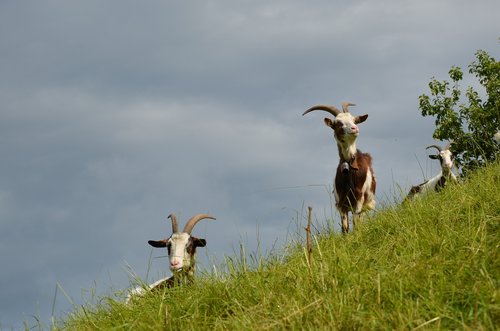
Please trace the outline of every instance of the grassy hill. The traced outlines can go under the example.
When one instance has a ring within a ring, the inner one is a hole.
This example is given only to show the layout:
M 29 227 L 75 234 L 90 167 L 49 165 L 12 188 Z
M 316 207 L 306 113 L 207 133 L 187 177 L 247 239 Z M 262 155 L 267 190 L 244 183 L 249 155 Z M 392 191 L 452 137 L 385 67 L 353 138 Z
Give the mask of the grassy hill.
M 500 327 L 499 283 L 500 275 L 499 239 L 500 227 L 500 162 L 480 170 L 464 183 L 445 189 L 442 193 L 429 195 L 412 203 L 385 208 L 364 221 L 355 232 L 348 235 L 322 233 L 315 237 L 312 262 L 309 266 L 304 249 L 297 245 L 288 249 L 285 260 L 271 257 L 249 268 L 243 260 L 231 260 L 228 273 L 224 275 L 201 275 L 194 285 L 176 288 L 144 297 L 129 305 L 112 298 L 104 298 L 99 305 L 82 307 L 58 322 L 55 329 L 81 330 L 143 330 L 177 329 L 210 330 L 238 329 L 251 330 L 284 329 L 312 330 L 319 329 L 409 330 L 444 329 L 494 330 Z

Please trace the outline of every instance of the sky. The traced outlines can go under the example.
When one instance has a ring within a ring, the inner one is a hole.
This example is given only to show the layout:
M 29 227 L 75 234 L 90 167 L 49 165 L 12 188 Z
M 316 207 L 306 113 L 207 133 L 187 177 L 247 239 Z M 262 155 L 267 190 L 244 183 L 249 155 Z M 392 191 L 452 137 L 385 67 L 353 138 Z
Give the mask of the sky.
M 427 92 L 430 78 L 446 79 L 452 65 L 466 69 L 480 48 L 498 60 L 500 56 L 500 2 L 491 0 L 353 1 L 129 1 L 26 1 L 0 0 L 0 267 L 0 330 L 17 329 L 25 323 L 49 325 L 52 313 L 59 317 L 93 298 L 129 288 L 129 271 L 150 282 L 169 274 L 165 252 L 148 247 L 147 240 L 170 236 L 169 213 L 175 213 L 182 224 L 193 215 L 207 212 L 218 219 L 201 221 L 192 233 L 207 240 L 207 246 L 198 250 L 198 269 L 208 270 L 244 246 L 247 253 L 279 251 L 298 235 L 308 206 L 313 206 L 317 232 L 327 223 L 338 229 L 338 216 L 331 206 L 331 188 L 339 153 L 331 131 L 323 123 L 324 111 L 301 116 L 305 109 L 317 104 L 341 105 L 344 100 L 358 105 L 350 108 L 354 115 L 369 114 L 368 120 L 361 124 L 357 147 L 372 154 L 377 183 L 377 199 L 380 206 L 392 201 L 395 194 L 438 173 L 438 165 L 427 157 L 425 147 L 433 143 L 434 119 L 421 117 L 417 96 Z M 465 75 L 463 86 L 478 86 L 473 77 Z

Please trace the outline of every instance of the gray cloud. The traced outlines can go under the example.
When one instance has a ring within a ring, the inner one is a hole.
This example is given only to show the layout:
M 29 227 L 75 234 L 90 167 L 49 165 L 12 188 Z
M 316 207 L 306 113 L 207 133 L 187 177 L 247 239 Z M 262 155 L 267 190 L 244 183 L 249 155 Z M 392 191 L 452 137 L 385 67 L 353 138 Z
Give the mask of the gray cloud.
M 358 104 L 353 113 L 369 113 L 369 120 L 362 124 L 358 147 L 373 154 L 380 201 L 393 194 L 395 185 L 407 186 L 435 173 L 438 167 L 426 158 L 424 147 L 432 142 L 433 120 L 419 116 L 417 97 L 426 91 L 430 77 L 445 78 L 450 65 L 468 66 L 476 49 L 484 49 L 494 56 L 498 46 L 497 2 L 486 1 L 479 5 L 455 1 L 385 2 L 358 1 L 348 5 L 323 0 L 308 4 L 293 1 L 261 2 L 205 1 L 185 3 L 151 2 L 138 6 L 134 1 L 69 3 L 60 0 L 41 3 L 4 2 L 0 3 L 0 140 L 0 222 L 1 272 L 0 328 L 19 327 L 24 318 L 33 323 L 32 315 L 38 315 L 47 322 L 58 281 L 78 305 L 94 286 L 100 295 L 128 286 L 126 263 L 145 278 L 151 250 L 145 242 L 169 231 L 166 216 L 173 211 L 184 221 L 197 212 L 208 212 L 217 217 L 217 221 L 200 223 L 195 231 L 209 242 L 200 255 L 200 264 L 210 270 L 212 259 L 234 252 L 244 240 L 248 251 L 255 250 L 259 241 L 264 251 L 285 245 L 297 229 L 295 222 L 304 205 L 313 205 L 318 219 L 331 216 L 329 189 L 338 155 L 331 132 L 322 124 L 323 114 L 299 116 L 307 107 L 319 103 L 339 104 L 346 99 Z M 152 259 L 150 279 L 167 272 L 165 258 Z M 71 307 L 60 291 L 55 305 L 58 315 Z

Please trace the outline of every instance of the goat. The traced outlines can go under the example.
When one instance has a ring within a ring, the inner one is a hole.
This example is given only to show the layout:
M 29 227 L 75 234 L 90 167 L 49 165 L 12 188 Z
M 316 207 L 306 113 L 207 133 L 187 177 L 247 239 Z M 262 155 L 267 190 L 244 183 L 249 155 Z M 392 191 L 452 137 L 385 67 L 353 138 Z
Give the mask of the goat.
M 456 183 L 457 179 L 455 175 L 452 170 L 453 166 L 453 155 L 450 149 L 451 143 L 448 143 L 444 149 L 437 145 L 430 145 L 425 149 L 433 148 L 437 149 L 439 153 L 436 155 L 429 155 L 429 159 L 439 159 L 441 167 L 441 171 L 437 175 L 430 179 L 416 186 L 412 186 L 405 200 L 411 199 L 418 195 L 424 194 L 431 191 L 439 191 L 446 185 L 447 181 L 450 181 Z
M 148 285 L 146 288 L 140 287 L 133 289 L 126 299 L 126 303 L 130 302 L 133 296 L 138 295 L 143 295 L 148 290 L 153 291 L 172 287 L 180 283 L 188 283 L 193 281 L 195 269 L 195 256 L 197 247 L 204 247 L 207 241 L 190 235 L 195 225 L 202 219 L 210 219 L 215 220 L 215 218 L 205 214 L 198 214 L 189 219 L 182 232 L 178 232 L 178 225 L 176 217 L 173 213 L 167 217 L 170 218 L 172 223 L 172 235 L 168 238 L 160 240 L 149 240 L 148 244 L 156 248 L 167 248 L 169 260 L 170 269 L 174 275 L 161 279 L 154 283 Z
M 352 217 L 353 229 L 356 225 L 357 218 L 360 218 L 362 212 L 374 209 L 376 203 L 374 197 L 376 189 L 376 180 L 372 166 L 372 158 L 370 154 L 362 152 L 356 148 L 356 140 L 359 134 L 358 124 L 366 121 L 369 115 L 354 116 L 349 113 L 348 106 L 355 106 L 354 104 L 347 102 L 342 103 L 343 112 L 334 106 L 322 105 L 317 105 L 310 108 L 303 113 L 304 115 L 315 110 L 322 110 L 334 115 L 336 119 L 324 118 L 324 123 L 334 131 L 334 137 L 337 143 L 340 160 L 336 172 L 334 183 L 335 188 L 334 191 L 336 203 L 336 207 L 341 215 L 342 227 L 342 233 L 348 233 L 349 229 L 348 213 L 352 212 Z

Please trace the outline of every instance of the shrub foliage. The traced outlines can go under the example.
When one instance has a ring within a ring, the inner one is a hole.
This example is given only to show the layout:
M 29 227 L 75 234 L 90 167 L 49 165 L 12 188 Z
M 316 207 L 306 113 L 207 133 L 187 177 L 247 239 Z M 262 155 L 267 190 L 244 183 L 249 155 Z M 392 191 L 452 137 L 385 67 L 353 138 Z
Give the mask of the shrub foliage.
M 499 153 L 499 146 L 492 137 L 500 130 L 500 63 L 483 50 L 478 50 L 476 54 L 476 60 L 469 65 L 469 73 L 475 75 L 486 94 L 483 100 L 478 92 L 470 86 L 466 89 L 464 102 L 459 82 L 463 79 L 463 73 L 461 68 L 454 66 L 450 68 L 449 75 L 451 81 L 440 81 L 433 77 L 429 85 L 430 95 L 422 94 L 419 98 L 419 107 L 423 116 L 435 116 L 436 129 L 433 134 L 434 139 L 453 141 L 452 148 L 458 165 L 463 167 L 464 173 L 478 166 L 495 159 Z

